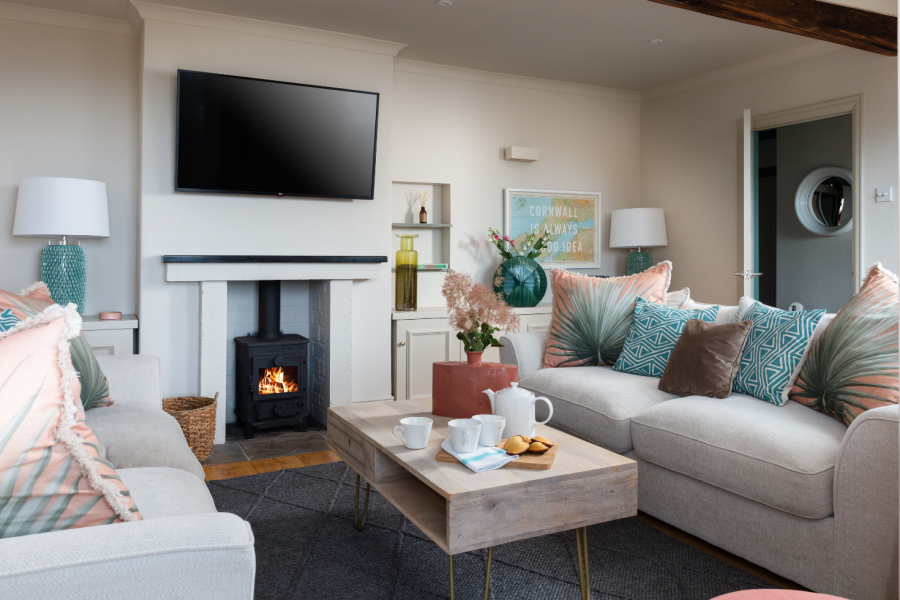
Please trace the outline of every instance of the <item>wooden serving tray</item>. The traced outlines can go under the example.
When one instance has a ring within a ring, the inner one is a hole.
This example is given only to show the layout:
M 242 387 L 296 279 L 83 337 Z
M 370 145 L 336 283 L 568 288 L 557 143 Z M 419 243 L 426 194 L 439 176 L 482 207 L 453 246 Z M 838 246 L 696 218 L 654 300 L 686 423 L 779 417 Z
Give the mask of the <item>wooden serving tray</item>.
M 524 453 L 519 458 L 509 462 L 501 468 L 512 468 L 538 470 L 547 470 L 551 468 L 559 449 L 558 443 L 542 454 Z M 441 448 L 436 456 L 437 462 L 450 463 L 459 463 L 460 461 L 442 449 Z M 502 439 L 500 443 L 496 447 L 502 449 L 508 439 Z

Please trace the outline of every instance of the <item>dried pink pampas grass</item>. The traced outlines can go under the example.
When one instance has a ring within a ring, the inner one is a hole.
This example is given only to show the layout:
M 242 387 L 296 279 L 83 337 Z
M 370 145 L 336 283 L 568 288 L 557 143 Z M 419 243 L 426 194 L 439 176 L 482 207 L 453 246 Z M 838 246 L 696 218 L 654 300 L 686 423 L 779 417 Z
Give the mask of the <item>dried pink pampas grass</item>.
M 517 331 L 519 319 L 518 315 L 508 306 L 500 295 L 495 293 L 486 285 L 474 282 L 471 276 L 465 272 L 450 270 L 443 283 L 442 293 L 448 304 L 450 325 L 458 331 L 457 337 L 463 341 L 466 351 L 481 351 L 490 346 L 501 346 L 493 335 L 496 330 Z

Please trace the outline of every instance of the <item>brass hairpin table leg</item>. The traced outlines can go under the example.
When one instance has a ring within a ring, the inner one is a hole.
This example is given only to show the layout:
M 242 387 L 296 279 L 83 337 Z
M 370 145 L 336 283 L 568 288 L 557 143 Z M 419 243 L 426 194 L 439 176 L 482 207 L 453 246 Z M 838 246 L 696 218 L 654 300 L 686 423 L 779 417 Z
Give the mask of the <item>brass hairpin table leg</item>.
M 591 594 L 588 559 L 588 549 L 586 527 L 575 529 L 576 539 L 576 550 L 578 562 L 580 584 L 582 597 L 582 600 L 590 600 Z
M 454 585 L 454 574 L 453 555 L 449 555 L 449 572 L 450 594 L 450 600 L 455 600 Z
M 493 547 L 489 547 L 488 552 L 487 562 L 486 569 L 486 576 L 484 594 L 484 600 L 488 600 L 489 596 L 490 583 L 492 560 L 492 555 Z
M 367 481 L 366 487 L 363 516 L 361 522 L 358 521 L 359 498 L 360 490 L 360 475 L 357 474 L 356 481 L 356 492 L 354 510 L 354 526 L 357 531 L 361 531 L 364 527 L 367 517 L 369 499 L 370 489 L 370 485 Z

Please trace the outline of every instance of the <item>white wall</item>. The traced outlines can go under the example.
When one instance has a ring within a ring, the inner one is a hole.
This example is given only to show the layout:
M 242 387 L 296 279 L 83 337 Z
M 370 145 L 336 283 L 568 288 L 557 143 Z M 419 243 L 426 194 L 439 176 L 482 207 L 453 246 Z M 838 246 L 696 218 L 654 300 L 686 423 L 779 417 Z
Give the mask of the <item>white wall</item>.
M 161 357 L 163 394 L 190 394 L 198 390 L 199 314 L 199 285 L 192 283 L 167 283 L 161 256 L 167 254 L 238 254 L 387 255 L 390 250 L 391 154 L 393 75 L 392 55 L 382 52 L 338 47 L 345 38 L 349 46 L 366 47 L 365 39 L 307 30 L 188 11 L 149 6 L 155 10 L 167 10 L 163 15 L 143 13 L 142 48 L 142 151 L 140 269 L 141 352 Z M 179 68 L 379 92 L 380 100 L 375 196 L 373 201 L 352 201 L 173 193 L 176 72 Z M 389 267 L 383 265 L 383 278 L 353 284 L 353 401 L 391 397 L 390 370 Z M 193 24 L 168 22 L 179 19 Z
M 87 263 L 86 314 L 96 314 L 102 310 L 135 311 L 136 288 L 138 129 L 138 36 L 124 22 L 117 29 L 126 33 L 113 33 L 82 28 L 88 19 L 79 20 L 80 28 L 66 26 L 66 19 L 56 26 L 3 17 L 40 17 L 45 11 L 22 9 L 12 15 L 0 10 L 0 256 L 4 261 L 0 274 L 0 288 L 17 292 L 40 278 L 39 250 L 48 240 L 11 236 L 19 181 L 30 176 L 55 176 L 106 181 L 109 195 L 110 238 L 83 241 Z
M 732 274 L 741 269 L 740 135 L 737 124 L 745 107 L 760 115 L 859 94 L 864 95 L 862 121 L 863 148 L 861 181 L 863 212 L 863 264 L 867 266 L 879 260 L 894 273 L 898 267 L 898 199 L 891 203 L 875 203 L 875 188 L 898 185 L 897 60 L 856 50 L 840 48 L 791 63 L 685 89 L 672 85 L 664 95 L 645 94 L 641 110 L 641 206 L 665 208 L 666 212 L 669 247 L 654 250 L 654 257 L 674 261 L 672 288 L 690 287 L 697 301 L 734 303 L 740 295 L 740 279 Z
M 640 106 L 637 93 L 545 81 L 397 60 L 394 79 L 393 177 L 394 181 L 450 184 L 451 225 L 450 268 L 468 271 L 480 282 L 489 283 L 502 258 L 487 241 L 488 226 L 503 230 L 503 189 L 520 188 L 601 192 L 601 267 L 592 273 L 624 274 L 625 252 L 608 249 L 609 219 L 614 209 L 638 206 L 640 181 Z M 445 303 L 439 294 L 440 275 L 420 274 L 419 306 L 440 306 Z M 512 145 L 540 148 L 541 160 L 533 163 L 504 161 L 502 148 Z M 542 301 L 550 302 L 550 290 Z

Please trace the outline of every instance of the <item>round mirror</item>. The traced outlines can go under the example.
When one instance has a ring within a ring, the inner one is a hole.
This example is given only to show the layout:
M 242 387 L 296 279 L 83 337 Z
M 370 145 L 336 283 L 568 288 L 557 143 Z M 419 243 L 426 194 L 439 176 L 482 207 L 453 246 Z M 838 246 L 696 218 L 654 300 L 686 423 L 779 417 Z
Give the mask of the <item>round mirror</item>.
M 795 208 L 798 218 L 805 228 L 816 235 L 829 236 L 844 234 L 852 229 L 853 206 L 852 195 L 852 175 L 849 170 L 839 167 L 824 167 L 815 170 L 807 175 L 798 188 L 795 199 Z

